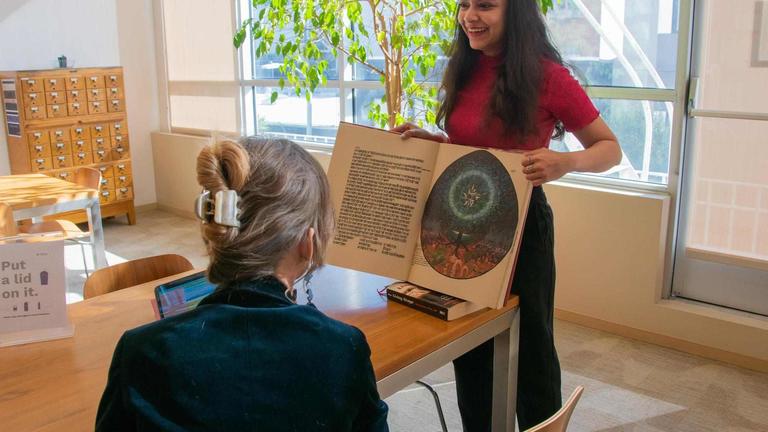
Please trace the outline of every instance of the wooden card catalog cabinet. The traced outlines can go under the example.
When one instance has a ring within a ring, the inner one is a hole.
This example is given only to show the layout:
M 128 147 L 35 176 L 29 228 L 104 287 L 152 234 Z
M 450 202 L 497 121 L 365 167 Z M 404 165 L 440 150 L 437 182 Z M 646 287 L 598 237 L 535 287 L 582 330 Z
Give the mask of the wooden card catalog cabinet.
M 75 181 L 74 174 L 79 167 L 91 167 L 101 171 L 103 179 L 100 189 L 102 217 L 126 214 L 131 225 L 135 223 L 129 137 L 122 67 L 98 68 L 1 72 L 3 119 L 5 126 L 12 174 L 41 173 L 69 181 Z M 76 222 L 86 221 L 84 212 L 69 214 L 65 217 Z

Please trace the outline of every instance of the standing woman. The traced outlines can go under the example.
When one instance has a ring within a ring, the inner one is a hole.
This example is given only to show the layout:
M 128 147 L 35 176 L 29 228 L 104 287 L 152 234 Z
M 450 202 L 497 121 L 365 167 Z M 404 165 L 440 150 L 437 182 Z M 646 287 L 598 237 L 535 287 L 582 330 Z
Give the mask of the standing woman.
M 437 117 L 438 126 L 448 134 L 433 134 L 410 123 L 393 128 L 405 138 L 416 137 L 475 146 L 525 151 L 522 170 L 534 186 L 511 291 L 519 296 L 521 313 L 517 407 L 518 423 L 523 431 L 550 417 L 561 407 L 560 368 L 553 337 L 553 319 L 555 275 L 553 217 L 541 185 L 559 178 L 569 172 L 602 172 L 620 162 L 621 152 L 617 140 L 579 84 L 564 66 L 561 57 L 550 40 L 536 0 L 460 0 L 457 15 L 458 22 L 450 57 L 441 86 L 442 98 Z M 493 342 L 489 341 L 454 361 L 459 405 L 465 432 L 490 431 L 492 398 L 492 370 Z M 572 132 L 586 150 L 564 153 L 548 149 L 550 138 L 562 136 L 565 130 Z

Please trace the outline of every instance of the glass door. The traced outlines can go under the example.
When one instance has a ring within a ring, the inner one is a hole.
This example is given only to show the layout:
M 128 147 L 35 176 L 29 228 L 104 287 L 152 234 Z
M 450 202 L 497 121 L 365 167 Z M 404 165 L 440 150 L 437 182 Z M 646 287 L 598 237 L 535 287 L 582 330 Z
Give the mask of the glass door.
M 695 5 L 695 13 L 688 128 L 684 166 L 681 209 L 672 290 L 673 296 L 696 300 L 768 316 L 768 2 L 751 0 L 698 0 Z

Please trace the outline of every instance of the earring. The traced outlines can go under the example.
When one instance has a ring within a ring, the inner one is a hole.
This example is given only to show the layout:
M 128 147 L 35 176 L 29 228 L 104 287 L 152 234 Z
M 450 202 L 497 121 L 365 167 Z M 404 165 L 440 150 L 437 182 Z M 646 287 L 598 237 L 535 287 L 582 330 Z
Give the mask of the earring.
M 309 273 L 303 278 L 303 289 L 304 289 L 307 300 L 307 304 L 309 305 L 313 305 L 312 301 L 313 297 L 313 293 L 310 287 L 311 277 L 312 279 L 312 275 L 313 274 Z

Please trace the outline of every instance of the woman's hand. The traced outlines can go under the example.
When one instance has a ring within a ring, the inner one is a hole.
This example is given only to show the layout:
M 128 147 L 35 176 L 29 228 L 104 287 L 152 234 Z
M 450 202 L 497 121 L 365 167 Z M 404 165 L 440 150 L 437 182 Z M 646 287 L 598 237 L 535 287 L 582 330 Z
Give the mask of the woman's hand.
M 598 117 L 590 124 L 578 131 L 574 131 L 574 135 L 583 146 L 585 150 L 566 152 L 557 152 L 543 148 L 524 153 L 523 171 L 527 178 L 535 186 L 558 179 L 570 172 L 603 172 L 621 162 L 622 152 L 615 136 L 602 118 Z
M 401 139 L 406 139 L 412 137 L 420 138 L 444 143 L 449 142 L 448 137 L 443 134 L 434 134 L 412 123 L 404 123 L 391 129 L 391 131 L 400 133 Z
M 526 179 L 532 182 L 534 186 L 539 186 L 544 183 L 559 179 L 572 170 L 571 153 L 556 152 L 546 148 L 540 148 L 523 154 L 524 158 L 522 162 L 523 172 L 526 176 Z

